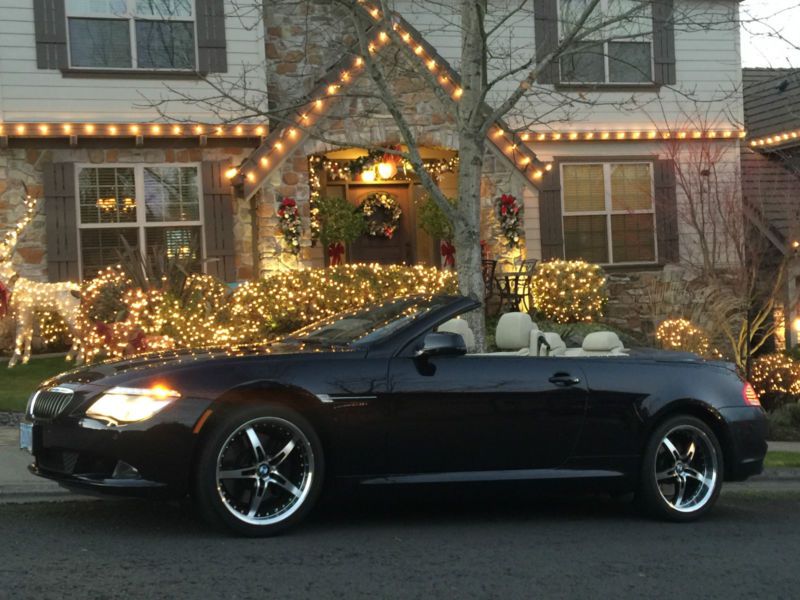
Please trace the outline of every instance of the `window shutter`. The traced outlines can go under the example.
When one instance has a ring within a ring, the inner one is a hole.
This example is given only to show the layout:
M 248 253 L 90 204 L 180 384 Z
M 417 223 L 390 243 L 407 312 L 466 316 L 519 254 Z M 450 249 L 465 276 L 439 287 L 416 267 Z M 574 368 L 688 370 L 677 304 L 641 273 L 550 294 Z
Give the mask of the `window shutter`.
M 655 161 L 654 169 L 655 197 L 655 207 L 657 226 L 657 239 L 659 258 L 661 263 L 673 263 L 679 261 L 679 240 L 675 169 L 673 160 L 669 159 Z
M 676 79 L 675 36 L 674 31 L 673 0 L 654 0 L 652 4 L 653 32 L 654 72 L 654 82 L 666 85 L 675 85 Z
M 67 54 L 67 38 L 65 8 L 65 0 L 33 0 L 37 65 L 38 69 L 59 69 L 68 67 Z
M 206 250 L 206 272 L 228 282 L 236 281 L 234 225 L 234 200 L 232 187 L 224 174 L 230 165 L 226 162 L 203 162 L 202 167 L 204 215 L 204 230 Z
M 199 70 L 202 73 L 227 72 L 227 61 L 224 0 L 196 0 L 196 17 Z
M 536 49 L 536 58 L 539 62 L 558 47 L 558 13 L 557 0 L 534 0 L 535 41 Z M 558 59 L 554 61 L 542 70 L 538 79 L 538 83 L 545 84 L 557 84 L 559 79 L 559 70 Z
M 544 175 L 539 193 L 540 229 L 542 253 L 542 260 L 559 259 L 564 258 L 563 232 L 561 206 L 561 194 L 560 171 L 558 163 L 553 163 L 553 168 Z
M 74 163 L 66 162 L 64 163 L 48 163 L 43 166 L 43 187 L 45 199 L 46 239 L 46 246 L 48 265 L 48 276 L 50 281 L 75 281 L 79 280 L 78 255 L 78 233 L 75 194 L 75 172 Z

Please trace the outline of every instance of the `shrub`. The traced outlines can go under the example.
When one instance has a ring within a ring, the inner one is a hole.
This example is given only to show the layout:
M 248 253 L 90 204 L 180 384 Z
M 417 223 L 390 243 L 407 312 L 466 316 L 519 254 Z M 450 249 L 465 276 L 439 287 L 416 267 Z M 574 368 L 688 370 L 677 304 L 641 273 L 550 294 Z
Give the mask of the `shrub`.
M 453 273 L 422 266 L 409 267 L 397 265 L 386 266 L 378 265 L 351 264 L 321 269 L 309 269 L 276 273 L 255 281 L 245 283 L 237 288 L 233 294 L 230 305 L 231 326 L 240 343 L 259 343 L 275 335 L 291 331 L 307 324 L 342 311 L 356 309 L 394 297 L 413 294 L 456 293 L 457 281 Z
M 751 366 L 750 381 L 758 394 L 762 404 L 766 410 L 771 411 L 789 403 L 796 402 L 800 399 L 800 363 L 782 354 L 777 353 L 762 356 L 753 360 Z
M 794 402 L 783 406 L 768 414 L 769 430 L 769 439 L 777 441 L 800 441 L 800 404 Z
M 318 200 L 319 211 L 318 215 L 320 226 L 319 239 L 327 248 L 330 244 L 339 243 L 348 244 L 359 238 L 366 231 L 366 225 L 363 213 L 357 207 L 343 198 L 332 197 Z
M 694 325 L 686 319 L 667 319 L 658 326 L 656 333 L 656 339 L 661 347 L 668 350 L 675 350 L 695 353 L 702 356 L 707 356 L 713 353 L 708 336 L 702 329 Z
M 531 282 L 531 291 L 533 306 L 548 319 L 561 323 L 590 322 L 602 316 L 602 310 L 607 301 L 606 278 L 600 266 L 581 261 L 573 261 L 555 260 L 538 264 Z
M 452 241 L 453 237 L 453 228 L 450 221 L 433 198 L 427 195 L 420 204 L 417 217 L 420 227 L 435 240 L 441 240 Z M 448 200 L 453 206 L 457 206 L 457 199 L 449 198 Z

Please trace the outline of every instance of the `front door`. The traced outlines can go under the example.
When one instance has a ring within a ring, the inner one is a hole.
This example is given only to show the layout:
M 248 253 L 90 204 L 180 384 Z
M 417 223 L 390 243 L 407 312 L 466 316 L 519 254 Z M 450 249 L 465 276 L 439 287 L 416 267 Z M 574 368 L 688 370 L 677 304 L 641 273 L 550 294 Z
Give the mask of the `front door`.
M 390 469 L 395 474 L 483 471 L 503 479 L 502 471 L 558 468 L 569 457 L 577 443 L 583 423 L 588 393 L 583 375 L 575 358 L 465 355 L 433 358 L 424 363 L 409 357 L 396 357 L 390 361 L 389 390 L 392 405 L 388 436 Z
M 414 222 L 409 197 L 408 185 L 369 185 L 359 186 L 351 185 L 348 192 L 348 201 L 359 206 L 369 194 L 384 193 L 390 194 L 397 202 L 402 212 L 398 225 L 391 238 L 380 235 L 373 235 L 365 234 L 348 246 L 348 259 L 350 263 L 414 264 L 416 259 L 414 250 L 413 227 Z

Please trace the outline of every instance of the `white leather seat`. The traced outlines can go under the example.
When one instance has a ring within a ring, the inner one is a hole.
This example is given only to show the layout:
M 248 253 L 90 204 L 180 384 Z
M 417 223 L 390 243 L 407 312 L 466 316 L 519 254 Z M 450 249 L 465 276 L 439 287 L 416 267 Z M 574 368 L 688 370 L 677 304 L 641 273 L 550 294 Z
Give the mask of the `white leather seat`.
M 515 312 L 503 314 L 497 324 L 495 342 L 501 352 L 494 354 L 506 353 L 523 355 L 527 355 L 530 350 L 531 331 L 538 328 L 527 313 Z
M 473 352 L 475 349 L 475 336 L 471 329 L 465 320 L 459 318 L 455 318 L 449 320 L 442 324 L 436 329 L 440 332 L 444 332 L 453 333 L 461 335 L 463 339 L 468 352 Z
M 609 331 L 600 331 L 590 333 L 584 338 L 581 350 L 583 356 L 599 356 L 624 355 L 625 351 L 624 345 L 616 333 Z
M 539 332 L 540 336 L 535 336 L 539 339 L 543 338 L 550 346 L 549 352 L 547 347 L 539 343 L 539 356 L 563 356 L 567 349 L 565 343 L 558 333 L 554 332 Z M 534 332 L 531 335 L 531 352 L 534 353 Z

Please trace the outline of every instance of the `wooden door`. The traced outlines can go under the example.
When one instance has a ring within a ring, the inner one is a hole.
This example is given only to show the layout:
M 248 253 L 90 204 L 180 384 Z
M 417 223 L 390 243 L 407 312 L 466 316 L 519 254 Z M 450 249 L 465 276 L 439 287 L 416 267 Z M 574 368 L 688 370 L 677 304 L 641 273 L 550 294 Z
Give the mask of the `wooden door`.
M 416 260 L 414 226 L 414 217 L 410 200 L 409 189 L 407 185 L 374 185 L 356 186 L 350 185 L 348 192 L 348 200 L 357 206 L 369 195 L 376 193 L 388 193 L 395 197 L 401 209 L 402 213 L 398 227 L 391 238 L 366 234 L 351 244 L 348 249 L 348 261 L 352 263 L 409 264 L 415 264 Z

